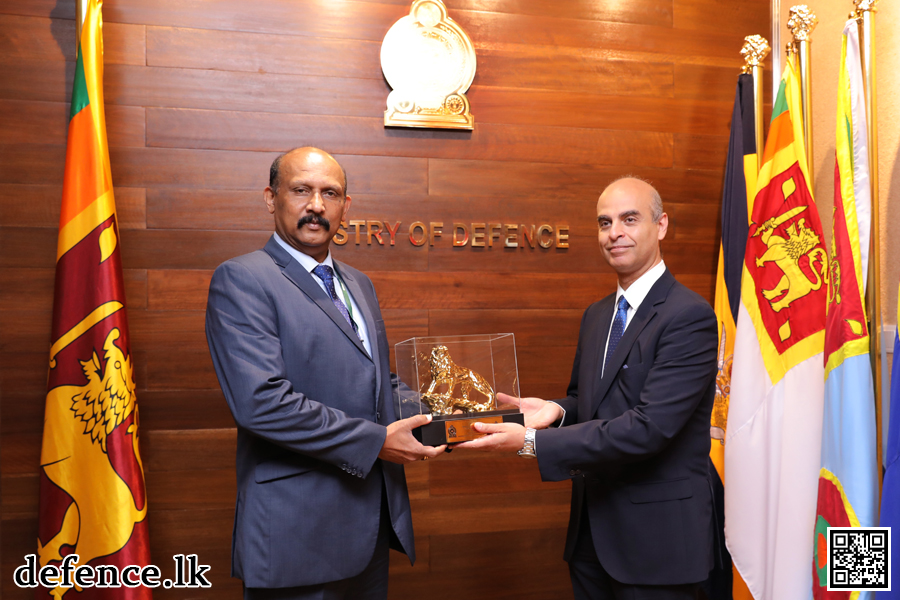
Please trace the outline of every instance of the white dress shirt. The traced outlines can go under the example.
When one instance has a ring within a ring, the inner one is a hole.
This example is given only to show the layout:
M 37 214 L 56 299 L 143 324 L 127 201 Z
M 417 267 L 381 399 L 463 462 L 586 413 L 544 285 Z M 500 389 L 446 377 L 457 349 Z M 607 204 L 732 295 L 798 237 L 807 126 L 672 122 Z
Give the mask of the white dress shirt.
M 323 263 L 318 263 L 315 259 L 293 248 L 276 233 L 272 234 L 276 242 L 290 254 L 313 278 L 323 290 L 330 297 L 324 283 L 313 271 L 319 264 L 328 265 L 335 273 L 335 278 L 336 287 L 342 288 L 350 299 L 350 315 L 357 326 L 359 336 L 370 357 L 372 353 L 368 332 L 362 313 L 356 301 L 350 293 L 334 266 L 330 249 Z M 339 301 L 344 302 L 343 294 L 338 293 Z
M 620 298 L 624 295 L 629 306 L 626 312 L 626 317 L 625 330 L 626 330 L 638 308 L 652 287 L 667 269 L 663 260 L 651 268 L 630 285 L 628 289 L 624 290 L 621 285 L 617 285 L 617 292 L 614 306 L 617 306 Z M 609 339 L 615 319 L 617 310 L 614 308 L 610 329 L 607 338 L 604 353 L 604 359 L 602 364 L 601 377 L 603 376 L 605 369 L 606 357 L 606 353 L 608 349 Z

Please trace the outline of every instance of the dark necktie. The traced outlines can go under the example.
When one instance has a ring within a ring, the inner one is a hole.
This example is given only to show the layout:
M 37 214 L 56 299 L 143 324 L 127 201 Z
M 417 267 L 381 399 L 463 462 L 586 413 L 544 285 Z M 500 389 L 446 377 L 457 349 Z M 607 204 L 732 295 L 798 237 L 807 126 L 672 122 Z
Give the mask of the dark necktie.
M 352 327 L 354 332 L 359 336 L 358 327 L 354 320 L 350 316 L 347 306 L 337 297 L 334 281 L 334 273 L 331 267 L 320 264 L 314 268 L 313 273 L 322 280 L 329 295 L 330 295 L 332 302 Z
M 610 333 L 606 355 L 604 363 L 604 371 L 610 359 L 623 336 L 626 323 L 627 312 L 629 305 L 624 295 L 619 298 L 617 305 L 617 309 L 615 317 Z

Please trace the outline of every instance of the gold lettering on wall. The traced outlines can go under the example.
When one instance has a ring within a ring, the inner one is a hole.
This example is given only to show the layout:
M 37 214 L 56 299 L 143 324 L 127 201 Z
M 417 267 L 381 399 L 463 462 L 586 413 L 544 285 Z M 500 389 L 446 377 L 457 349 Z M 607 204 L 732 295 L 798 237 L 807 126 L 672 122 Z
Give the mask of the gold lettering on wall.
M 548 248 L 552 245 L 552 241 L 553 228 L 549 225 L 543 224 L 538 227 L 537 237 L 539 245 L 543 248 Z M 544 233 L 550 234 L 546 240 L 543 238 Z
M 346 228 L 346 222 L 342 221 L 339 226 L 338 230 L 333 238 L 333 242 L 337 245 L 341 246 L 345 244 L 348 240 Z
M 426 241 L 428 236 L 426 227 L 423 222 L 417 221 L 412 224 L 409 229 L 409 239 L 411 243 L 415 246 L 420 246 L 424 245 Z M 421 229 L 422 233 L 421 237 L 417 238 L 414 232 L 418 229 Z
M 500 235 L 501 223 L 490 223 L 488 226 L 487 237 L 488 243 L 488 247 L 493 247 L 493 243 L 494 239 L 499 239 Z
M 504 247 L 513 248 L 518 247 L 517 234 L 516 232 L 518 227 L 516 224 L 505 224 L 506 234 L 504 243 Z
M 360 227 L 365 225 L 366 221 L 362 220 L 350 220 L 349 223 L 351 228 L 355 229 L 355 244 L 358 245 L 360 244 Z
M 434 247 L 435 238 L 440 237 L 442 234 L 443 222 L 430 222 L 430 232 L 429 237 L 430 245 Z
M 409 243 L 415 247 L 430 246 L 486 248 L 517 249 L 549 249 L 555 247 L 560 250 L 568 250 L 570 242 L 570 227 L 566 224 L 534 224 L 474 222 L 470 223 L 453 222 L 451 230 L 444 232 L 445 223 L 441 221 L 414 221 L 406 231 Z M 385 220 L 360 220 L 341 221 L 334 239 L 335 244 L 341 246 L 347 244 L 352 235 L 355 246 L 395 246 L 402 221 L 392 223 Z M 444 242 L 446 232 L 450 239 Z
M 557 231 L 556 246 L 559 248 L 569 248 L 569 226 L 558 226 Z
M 467 226 L 462 223 L 453 223 L 453 232 L 452 243 L 454 247 L 466 246 L 469 241 L 469 231 Z M 462 230 L 463 237 L 461 238 L 457 235 Z
M 382 221 L 370 221 L 366 221 L 367 235 L 367 245 L 372 245 L 372 240 L 373 236 L 377 239 L 379 246 L 384 244 L 383 240 L 381 236 L 381 229 Z
M 522 247 L 524 247 L 526 242 L 532 248 L 536 247 L 535 246 L 534 242 L 535 238 L 535 227 L 533 224 L 529 226 L 522 224 L 521 226 L 523 241 Z
M 472 223 L 471 226 L 472 235 L 472 239 L 471 243 L 472 247 L 484 247 L 485 245 L 484 238 L 485 240 L 485 234 L 483 230 L 485 229 L 485 223 Z M 478 228 L 482 230 L 481 232 L 478 232 Z
M 385 228 L 388 232 L 390 236 L 390 245 L 393 246 L 395 245 L 395 236 L 400 226 L 401 222 L 398 220 L 392 229 L 387 221 L 384 221 Z

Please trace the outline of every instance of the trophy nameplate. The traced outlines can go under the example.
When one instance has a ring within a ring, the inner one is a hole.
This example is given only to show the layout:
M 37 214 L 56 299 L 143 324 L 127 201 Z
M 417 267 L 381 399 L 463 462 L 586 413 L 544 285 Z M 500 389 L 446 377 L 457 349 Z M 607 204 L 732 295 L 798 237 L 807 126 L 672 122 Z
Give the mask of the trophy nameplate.
M 476 57 L 473 45 L 466 33 L 448 16 L 447 10 L 441 0 L 415 0 L 412 4 L 410 14 L 399 19 L 386 34 L 381 47 L 381 62 L 384 76 L 393 90 L 388 96 L 384 119 L 385 126 L 427 128 L 474 129 L 474 119 L 465 93 L 471 84 L 475 75 Z
M 472 426 L 476 423 L 496 423 L 513 422 L 524 426 L 524 413 L 512 411 L 493 411 L 489 413 L 478 413 L 478 416 L 466 416 L 434 417 L 432 422 L 413 431 L 413 435 L 423 444 L 429 446 L 437 446 L 445 444 L 453 444 L 476 439 L 486 434 L 477 433 Z
M 418 414 L 432 414 L 432 422 L 413 431 L 414 435 L 425 445 L 435 446 L 471 440 L 483 436 L 472 428 L 475 422 L 490 423 L 514 422 L 524 425 L 524 416 L 515 405 L 499 405 L 496 392 L 500 391 L 512 396 L 519 396 L 514 339 L 512 333 L 486 335 L 427 337 L 409 339 L 396 345 L 397 374 L 402 385 L 398 393 L 398 417 L 405 418 Z

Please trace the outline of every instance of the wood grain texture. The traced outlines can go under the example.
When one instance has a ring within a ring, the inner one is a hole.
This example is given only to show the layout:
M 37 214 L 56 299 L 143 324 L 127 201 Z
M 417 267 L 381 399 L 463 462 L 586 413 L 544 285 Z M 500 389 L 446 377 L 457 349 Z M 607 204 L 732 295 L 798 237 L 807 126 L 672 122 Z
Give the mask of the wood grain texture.
M 173 573 L 172 554 L 196 552 L 211 570 L 212 590 L 154 590 L 157 600 L 240 599 L 241 581 L 229 577 L 235 489 L 235 424 L 213 370 L 203 327 L 211 272 L 224 260 L 263 247 L 274 224 L 261 199 L 273 158 L 291 147 L 312 144 L 330 150 L 348 171 L 352 221 L 399 224 L 394 246 L 377 244 L 371 224 L 348 226 L 348 244 L 334 248 L 334 256 L 366 272 L 376 285 L 390 346 L 415 336 L 510 332 L 516 335 L 521 394 L 555 399 L 566 394 L 583 310 L 616 289 L 616 279 L 596 246 L 596 197 L 613 178 L 629 173 L 648 179 L 660 190 L 671 223 L 663 258 L 678 280 L 711 301 L 718 244 L 723 168 L 742 37 L 767 30 L 769 5 L 761 0 L 636 0 L 628 3 L 585 0 L 446 0 L 450 15 L 468 31 L 476 48 L 478 70 L 468 94 L 477 126 L 470 132 L 383 128 L 383 113 L 389 88 L 380 70 L 380 44 L 390 25 L 409 12 L 410 0 L 130 0 L 104 3 L 106 117 L 117 206 L 150 513 L 151 553 L 165 576 Z M 57 235 L 75 51 L 74 3 L 54 0 L 6 0 L 0 7 L 0 362 L 0 593 L 5 598 L 32 598 L 7 577 L 35 547 L 39 471 Z M 415 566 L 392 553 L 390 598 L 507 598 L 543 600 L 572 594 L 562 553 L 569 508 L 568 483 L 542 483 L 533 461 L 462 451 L 406 467 L 419 559 Z M 569 248 L 502 248 L 499 234 L 487 248 L 451 247 L 455 222 L 566 226 Z M 409 243 L 409 227 L 415 221 L 444 224 L 434 246 Z
M 576 165 L 546 165 L 530 162 L 488 163 L 483 161 L 430 159 L 428 176 L 429 192 L 434 195 L 470 195 L 514 198 L 525 195 L 570 199 L 593 207 L 604 187 L 619 176 L 630 173 L 649 180 L 659 191 L 664 201 L 717 203 L 721 201 L 722 172 L 710 170 L 658 169 L 640 166 L 632 168 Z
M 0 87 L 0 97 L 8 99 L 30 100 L 58 102 L 70 101 L 72 84 L 74 73 L 74 62 L 68 62 L 27 58 L 13 59 L 4 56 L 0 58 L 0 79 L 4 80 L 4 85 Z
M 0 13 L 0 53 L 8 58 L 48 59 L 58 61 L 74 61 L 76 45 L 74 20 L 19 16 Z M 104 61 L 108 64 L 145 64 L 145 26 L 138 25 L 104 22 Z
M 342 115 L 374 117 L 382 116 L 390 88 L 384 79 L 354 78 L 344 71 L 323 76 L 298 74 L 294 71 L 280 73 L 152 66 L 111 65 L 106 70 L 105 89 L 106 101 L 111 104 L 263 112 Z M 34 86 L 42 90 L 51 87 L 36 74 Z M 0 62 L 0 74 L 5 67 Z
M 459 10 L 506 13 L 517 15 L 525 15 L 547 17 L 559 17 L 593 21 L 601 21 L 661 25 L 672 25 L 672 3 L 653 0 L 639 0 L 628 3 L 598 3 L 587 0 L 574 0 L 561 4 L 552 0 L 448 0 L 446 4 L 454 15 Z M 359 0 L 383 4 L 395 4 L 408 7 L 409 3 L 405 0 Z
M 471 310 L 429 310 L 429 336 L 498 333 L 514 333 L 517 346 L 545 348 L 560 346 L 574 346 L 577 338 L 583 311 L 576 309 L 559 309 L 553 308 L 531 310 L 511 309 L 501 310 L 493 309 Z
M 147 109 L 147 144 L 154 147 L 226 150 L 246 150 L 264 152 L 291 146 L 301 130 L 307 144 L 331 148 L 341 154 L 433 158 L 469 158 L 494 161 L 531 159 L 538 162 L 594 163 L 604 165 L 627 165 L 640 161 L 650 167 L 672 167 L 672 138 L 668 134 L 634 131 L 629 132 L 551 127 L 484 124 L 472 132 L 435 130 L 431 131 L 385 130 L 382 119 L 236 112 L 158 109 Z
M 262 35 L 238 31 L 157 27 L 149 27 L 147 35 L 147 64 L 151 66 L 180 67 L 195 69 L 212 69 L 231 72 L 252 72 L 262 74 L 284 74 L 329 77 L 339 74 L 344 77 L 380 79 L 380 42 L 339 38 L 333 39 L 292 35 Z M 218 52 L 222 47 L 229 47 L 229 52 Z M 297 60 L 298 55 L 305 58 L 301 61 Z
M 207 189 L 252 190 L 258 193 L 268 184 L 269 165 L 281 152 L 244 152 L 167 148 L 111 148 L 111 158 L 114 182 L 116 186 L 159 188 L 178 188 L 193 187 Z M 350 193 L 421 194 L 426 193 L 428 165 L 426 159 L 397 157 L 342 155 L 334 154 L 348 172 Z M 55 155 L 58 147 L 41 147 L 28 157 L 39 165 L 47 164 Z M 0 164 L 0 181 L 16 182 L 25 175 L 15 175 L 12 166 L 8 170 Z M 295 137 L 291 146 L 303 143 L 304 137 Z M 0 146 L 0 159 L 7 155 L 5 146 Z M 29 164 L 24 159 L 18 162 Z

